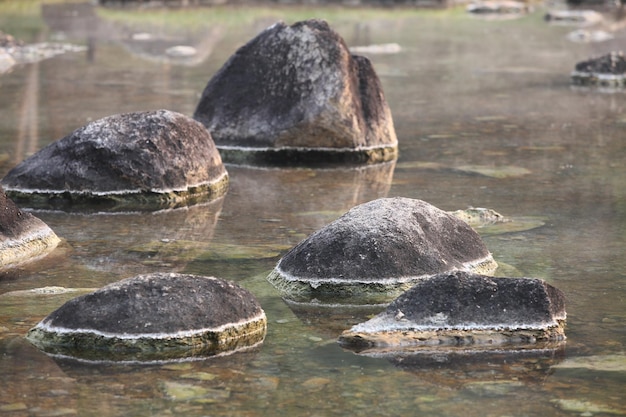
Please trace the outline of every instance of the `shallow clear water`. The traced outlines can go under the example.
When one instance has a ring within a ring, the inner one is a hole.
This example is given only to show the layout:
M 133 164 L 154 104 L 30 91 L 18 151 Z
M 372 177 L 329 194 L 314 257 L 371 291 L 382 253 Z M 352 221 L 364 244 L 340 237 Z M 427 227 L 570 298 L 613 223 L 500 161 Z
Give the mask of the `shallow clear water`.
M 616 31 L 614 40 L 598 44 L 572 43 L 565 38 L 574 27 L 548 25 L 542 18 L 547 6 L 537 5 L 534 13 L 516 20 L 486 21 L 465 14 L 463 10 L 440 11 L 276 8 L 270 9 L 206 9 L 171 12 L 97 11 L 96 18 L 63 20 L 63 9 L 40 9 L 37 2 L 5 2 L 0 15 L 0 28 L 28 41 L 60 40 L 89 46 L 88 50 L 19 66 L 0 76 L 0 175 L 34 151 L 90 121 L 116 113 L 163 108 L 191 115 L 208 79 L 239 46 L 278 18 L 291 22 L 308 17 L 325 17 L 350 46 L 399 43 L 400 53 L 370 55 L 393 113 L 401 155 L 396 163 L 357 169 L 267 169 L 227 166 L 232 181 L 227 196 L 210 204 L 151 214 L 88 215 L 36 212 L 65 242 L 46 260 L 0 275 L 0 415 L 245 415 L 345 415 L 512 416 L 625 415 L 626 265 L 624 254 L 626 239 L 626 92 L 572 88 L 568 75 L 578 61 L 619 48 L 626 41 L 626 34 Z M 499 274 L 542 278 L 566 292 L 568 317 L 565 344 L 546 351 L 429 354 L 388 358 L 361 356 L 341 349 L 335 342 L 339 333 L 376 311 L 313 309 L 284 302 L 264 279 L 284 251 L 355 205 L 389 195 L 423 199 L 447 211 L 473 206 L 491 208 L 516 221 L 513 229 L 494 228 L 478 230 L 501 267 Z M 91 365 L 49 358 L 22 339 L 27 330 L 76 293 L 30 296 L 16 295 L 15 291 L 51 286 L 86 289 L 152 271 L 173 271 L 216 276 L 236 281 L 256 294 L 267 314 L 269 327 L 263 346 L 254 351 L 186 363 L 146 366 Z M 195 46 L 205 59 L 185 64 L 164 58 L 164 48 L 179 44 Z M 137 33 L 150 33 L 152 41 L 130 40 Z

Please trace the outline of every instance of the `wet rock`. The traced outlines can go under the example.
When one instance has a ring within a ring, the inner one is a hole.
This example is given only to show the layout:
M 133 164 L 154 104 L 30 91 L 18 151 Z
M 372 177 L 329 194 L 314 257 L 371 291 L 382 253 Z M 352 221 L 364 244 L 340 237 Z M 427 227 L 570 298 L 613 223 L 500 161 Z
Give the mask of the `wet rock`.
M 31 214 L 20 210 L 12 200 L 8 197 L 0 185 L 0 270 L 15 266 L 38 259 L 48 254 L 57 247 L 60 242 L 58 237 L 43 221 Z
M 365 163 L 386 161 L 397 158 L 397 141 L 390 110 L 385 100 L 380 82 L 368 58 L 351 54 L 343 39 L 322 20 L 307 20 L 288 26 L 281 22 L 266 29 L 236 52 L 210 81 L 204 90 L 194 116 L 209 129 L 225 161 L 282 164 L 345 162 Z
M 463 270 L 491 274 L 498 266 L 477 233 L 465 222 L 421 200 L 396 197 L 378 199 L 355 207 L 330 224 L 314 233 L 292 249 L 280 260 L 268 279 L 288 299 L 347 299 L 356 303 L 389 301 L 424 278 L 446 271 Z
M 479 1 L 468 5 L 466 9 L 470 13 L 482 15 L 509 15 L 507 16 L 523 15 L 532 10 L 527 3 L 515 1 Z
M 266 332 L 266 320 L 265 313 L 252 294 L 237 285 L 217 278 L 173 273 L 156 273 L 147 275 L 141 275 L 110 284 L 94 292 L 70 300 L 45 318 L 27 334 L 27 339 L 47 353 L 92 361 L 161 361 L 194 357 L 205 357 L 250 348 L 262 342 Z
M 564 327 L 566 316 L 563 292 L 539 279 L 527 278 L 497 278 L 460 271 L 450 272 L 422 280 L 391 303 L 386 310 L 370 320 L 352 327 L 340 335 L 339 342 L 343 345 L 356 350 L 373 349 L 406 349 L 444 345 L 452 346 L 463 345 L 501 346 L 508 344 L 531 344 L 557 342 L 564 339 Z
M 546 21 L 556 24 L 568 25 L 587 26 L 601 22 L 603 19 L 602 14 L 592 10 L 555 10 L 547 12 L 544 17 Z
M 20 204 L 36 207 L 52 207 L 64 209 L 80 209 L 95 205 L 108 210 L 151 209 L 181 206 L 212 199 L 225 194 L 229 177 L 210 135 L 203 126 L 187 116 L 165 110 L 114 115 L 90 123 L 42 149 L 15 167 L 1 181 L 8 194 Z
M 626 85 L 626 61 L 623 52 L 613 52 L 608 54 L 577 63 L 571 75 L 572 83 L 580 85 L 595 85 L 613 87 L 622 87 Z
M 473 227 L 481 226 L 498 223 L 508 222 L 512 221 L 494 210 L 485 208 L 477 208 L 471 207 L 467 209 L 451 211 L 450 214 L 464 221 Z

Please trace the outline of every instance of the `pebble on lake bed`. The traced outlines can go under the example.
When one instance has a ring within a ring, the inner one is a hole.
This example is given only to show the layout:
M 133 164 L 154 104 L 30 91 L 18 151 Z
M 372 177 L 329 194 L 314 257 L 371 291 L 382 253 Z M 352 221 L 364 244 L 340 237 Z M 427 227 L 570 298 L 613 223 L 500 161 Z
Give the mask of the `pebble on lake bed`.
M 358 351 L 371 350 L 398 350 L 424 347 L 432 349 L 434 345 L 456 346 L 461 345 L 500 346 L 558 342 L 565 339 L 564 330 L 566 316 L 564 294 L 556 288 L 539 279 L 527 278 L 497 278 L 460 271 L 441 274 L 421 281 L 390 304 L 384 311 L 368 321 L 354 326 L 339 337 L 339 343 L 347 348 Z
M 397 197 L 378 199 L 355 207 L 333 222 L 309 236 L 283 256 L 267 279 L 281 291 L 285 298 L 299 300 L 314 299 L 333 302 L 346 301 L 357 304 L 388 302 L 421 280 L 445 271 L 462 270 L 490 274 L 497 268 L 497 264 L 477 233 L 464 221 L 421 200 Z
M 266 315 L 252 294 L 233 283 L 218 278 L 174 273 L 155 273 L 126 279 L 106 286 L 94 292 L 70 300 L 45 318 L 28 332 L 27 339 L 46 353 L 91 361 L 121 361 L 144 362 L 163 361 L 212 356 L 254 347 L 262 342 L 266 332 Z

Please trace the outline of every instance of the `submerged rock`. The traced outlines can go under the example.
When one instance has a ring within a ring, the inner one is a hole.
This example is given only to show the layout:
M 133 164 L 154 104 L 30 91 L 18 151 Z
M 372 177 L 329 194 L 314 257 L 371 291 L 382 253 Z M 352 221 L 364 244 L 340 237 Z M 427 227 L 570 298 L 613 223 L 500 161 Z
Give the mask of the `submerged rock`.
M 226 162 L 252 162 L 280 164 L 350 162 L 367 163 L 391 160 L 397 158 L 397 140 L 390 110 L 384 97 L 380 82 L 369 60 L 365 57 L 352 55 L 343 39 L 323 20 L 307 20 L 289 26 L 281 22 L 266 29 L 238 50 L 210 81 L 204 91 L 193 116 L 207 127 Z
M 94 361 L 159 361 L 185 358 L 210 356 L 251 347 L 262 342 L 266 331 L 266 315 L 252 294 L 235 284 L 217 278 L 173 273 L 155 273 L 126 279 L 106 286 L 94 292 L 70 300 L 45 318 L 28 332 L 27 338 L 36 346 L 48 353 Z
M 42 149 L 12 169 L 1 181 L 10 196 L 18 203 L 35 207 L 73 208 L 97 204 L 108 209 L 133 209 L 140 208 L 153 209 L 179 206 L 212 199 L 225 194 L 229 177 L 210 135 L 202 125 L 187 116 L 166 110 L 159 110 L 115 115 L 92 122 Z
M 508 222 L 512 221 L 499 213 L 491 209 L 485 208 L 477 208 L 471 207 L 467 209 L 451 211 L 450 214 L 464 221 L 473 227 L 481 226 L 498 223 Z
M 60 242 L 58 237 L 43 221 L 29 213 L 20 210 L 12 200 L 8 197 L 0 185 L 0 269 L 8 268 L 38 259 L 48 254 L 57 247 Z
M 497 264 L 477 233 L 464 221 L 425 202 L 413 199 L 396 197 L 378 199 L 355 207 L 330 224 L 314 233 L 292 249 L 280 260 L 268 279 L 288 299 L 347 299 L 359 303 L 388 301 L 427 277 L 446 271 L 463 270 L 489 274 L 495 271 Z
M 621 87 L 626 86 L 626 60 L 622 51 L 610 53 L 599 57 L 590 59 L 576 64 L 575 69 L 571 75 L 572 83 L 580 85 L 595 85 L 613 87 Z
M 342 333 L 338 341 L 343 345 L 356 350 L 376 349 L 387 350 L 398 350 L 425 347 L 432 349 L 432 345 L 446 345 L 451 346 L 477 344 L 482 346 L 512 344 L 533 344 L 541 342 L 553 342 L 563 340 L 566 315 L 563 292 L 539 279 L 525 278 L 497 278 L 460 271 L 444 273 L 421 281 L 390 304 L 386 310 L 368 321 L 357 325 Z

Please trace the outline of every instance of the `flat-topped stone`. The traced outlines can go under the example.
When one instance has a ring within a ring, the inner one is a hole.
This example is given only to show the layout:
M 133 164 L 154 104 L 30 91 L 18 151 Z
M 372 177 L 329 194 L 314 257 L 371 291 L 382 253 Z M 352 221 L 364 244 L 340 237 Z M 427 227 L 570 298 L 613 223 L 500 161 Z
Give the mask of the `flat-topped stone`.
M 397 140 L 390 110 L 383 94 L 381 84 L 369 59 L 351 54 L 345 42 L 325 21 L 312 19 L 290 25 L 280 22 L 266 29 L 239 49 L 206 85 L 193 117 L 203 123 L 210 132 L 225 161 L 233 163 L 265 163 L 289 165 L 303 163 L 335 163 L 339 162 L 368 163 L 392 160 L 397 157 Z
M 70 300 L 45 318 L 28 332 L 27 338 L 34 344 L 48 353 L 87 360 L 106 361 L 156 361 L 209 356 L 251 347 L 263 342 L 266 330 L 266 317 L 264 311 L 251 293 L 235 284 L 218 278 L 174 273 L 155 273 L 146 275 L 141 275 L 110 284 L 96 291 Z
M 72 209 L 92 205 L 113 209 L 154 209 L 179 206 L 212 199 L 224 194 L 227 188 L 228 176 L 211 136 L 201 124 L 187 116 L 166 110 L 158 110 L 114 115 L 90 123 L 76 130 L 69 135 L 45 147 L 12 169 L 1 181 L 7 192 L 18 204 L 33 207 Z
M 445 271 L 462 270 L 488 274 L 495 271 L 497 264 L 477 233 L 464 221 L 423 201 L 409 198 L 380 198 L 354 207 L 335 221 L 306 238 L 282 257 L 267 279 L 288 299 L 345 299 L 356 302 L 360 299 L 370 302 L 388 302 L 421 280 Z
M 446 345 L 451 346 L 475 344 L 479 345 L 530 344 L 564 340 L 564 325 L 566 317 L 564 293 L 540 279 L 528 278 L 497 278 L 460 271 L 441 274 L 422 280 L 391 303 L 384 311 L 373 318 L 342 333 L 339 339 L 340 344 L 356 350 L 373 349 L 402 349 L 420 346 L 432 349 L 432 345 Z
M 61 242 L 57 235 L 43 221 L 31 214 L 20 210 L 17 206 L 6 194 L 0 185 L 0 269 L 11 268 L 40 258 L 48 254 Z

